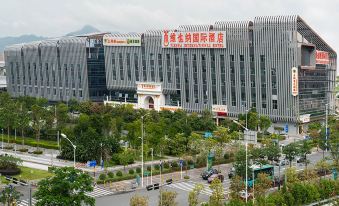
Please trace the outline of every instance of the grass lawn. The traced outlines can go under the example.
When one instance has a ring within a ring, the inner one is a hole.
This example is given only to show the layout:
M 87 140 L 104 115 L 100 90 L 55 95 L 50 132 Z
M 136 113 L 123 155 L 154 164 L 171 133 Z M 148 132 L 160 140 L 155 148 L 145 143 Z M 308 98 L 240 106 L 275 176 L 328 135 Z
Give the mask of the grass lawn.
M 17 175 L 13 176 L 14 177 L 18 178 L 16 179 L 21 179 L 26 181 L 30 180 L 34 180 L 41 179 L 52 176 L 54 174 L 47 171 L 36 169 L 20 166 L 18 167 L 21 169 L 21 173 Z M 1 176 L 1 182 L 4 183 L 8 183 L 4 176 Z

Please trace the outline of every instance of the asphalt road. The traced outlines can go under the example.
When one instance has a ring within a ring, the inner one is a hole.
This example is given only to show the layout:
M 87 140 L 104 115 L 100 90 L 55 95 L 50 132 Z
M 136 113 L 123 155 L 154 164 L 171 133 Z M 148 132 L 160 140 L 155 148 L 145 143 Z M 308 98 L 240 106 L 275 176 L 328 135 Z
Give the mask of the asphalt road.
M 164 190 L 177 191 L 177 201 L 179 206 L 184 206 L 188 205 L 188 193 L 193 189 L 195 184 L 200 183 L 204 184 L 204 189 L 202 193 L 199 197 L 201 201 L 208 201 L 209 195 L 211 194 L 211 190 L 208 187 L 207 181 L 204 180 L 200 177 L 201 171 L 205 169 L 204 168 L 188 171 L 188 173 L 191 179 L 186 181 L 177 182 L 167 186 L 163 186 L 162 189 Z M 130 198 L 134 195 L 137 194 L 148 197 L 150 206 L 154 206 L 158 205 L 159 197 L 159 190 L 146 191 L 145 189 L 142 189 L 131 192 L 102 197 L 96 199 L 96 205 L 101 206 L 110 206 L 115 205 L 128 206 Z M 229 190 L 230 181 L 228 178 L 227 174 L 229 170 L 232 166 L 230 163 L 226 165 L 216 166 L 214 167 L 220 169 L 222 173 L 225 177 L 225 181 L 223 183 L 224 193 L 227 194 Z M 316 162 L 322 159 L 323 155 L 322 151 L 316 152 L 316 151 L 309 155 L 308 156 L 308 160 L 311 162 L 307 165 L 310 167 L 314 166 Z M 305 168 L 305 164 L 298 164 L 295 162 L 293 162 L 292 166 L 296 166 L 297 170 L 301 170 Z M 281 167 L 281 175 L 283 175 L 285 168 L 289 168 L 289 164 Z M 275 176 L 278 176 L 279 167 L 275 165 Z M 155 176 L 152 183 L 159 182 L 159 177 Z M 180 175 L 180 173 L 175 173 L 174 177 Z M 325 153 L 325 156 L 329 156 L 329 153 Z M 186 173 L 184 170 L 184 174 Z M 166 179 L 166 177 L 163 178 Z

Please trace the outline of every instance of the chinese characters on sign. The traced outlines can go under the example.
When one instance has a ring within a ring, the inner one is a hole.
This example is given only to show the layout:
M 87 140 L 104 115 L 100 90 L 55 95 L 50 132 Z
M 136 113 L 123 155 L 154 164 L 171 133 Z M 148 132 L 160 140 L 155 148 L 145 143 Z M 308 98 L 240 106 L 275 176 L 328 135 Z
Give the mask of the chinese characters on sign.
M 293 96 L 297 96 L 298 94 L 299 89 L 298 86 L 298 69 L 295 67 L 293 67 L 291 71 L 292 79 L 291 77 L 292 81 L 292 94 Z
M 163 31 L 162 36 L 162 47 L 165 48 L 224 48 L 226 47 L 225 32 L 221 31 L 217 31 L 195 32 L 177 32 Z
M 141 38 L 139 37 L 110 37 L 104 36 L 103 39 L 103 45 L 106 46 L 141 46 Z
M 329 56 L 328 52 L 316 50 L 316 64 L 329 64 Z

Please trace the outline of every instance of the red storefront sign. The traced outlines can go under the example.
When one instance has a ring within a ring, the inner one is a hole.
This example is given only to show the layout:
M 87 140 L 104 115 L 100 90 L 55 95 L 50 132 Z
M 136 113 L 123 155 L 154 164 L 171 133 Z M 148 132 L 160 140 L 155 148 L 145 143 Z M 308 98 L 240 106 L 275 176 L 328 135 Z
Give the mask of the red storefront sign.
M 298 69 L 295 67 L 293 67 L 291 71 L 291 75 L 292 83 L 291 88 L 292 86 L 292 96 L 297 96 L 299 91 L 298 84 L 299 83 L 298 80 Z
M 226 35 L 225 32 L 221 31 L 217 31 L 195 32 L 179 32 L 163 31 L 162 36 L 162 47 L 165 48 L 225 48 L 226 46 L 226 38 L 225 40 Z
M 330 60 L 329 62 L 329 56 L 328 52 L 324 51 L 322 51 L 316 50 L 316 64 L 329 64 Z

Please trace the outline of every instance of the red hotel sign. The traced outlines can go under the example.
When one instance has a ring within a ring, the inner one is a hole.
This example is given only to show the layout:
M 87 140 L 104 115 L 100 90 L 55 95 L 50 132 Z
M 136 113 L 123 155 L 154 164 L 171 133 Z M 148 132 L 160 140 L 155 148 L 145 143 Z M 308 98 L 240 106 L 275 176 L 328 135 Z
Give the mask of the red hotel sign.
M 298 76 L 298 69 L 295 67 L 293 67 L 291 71 L 292 83 L 291 88 L 292 86 L 292 96 L 297 96 L 299 91 L 298 84 L 299 83 Z
M 225 36 L 226 38 L 226 33 L 222 31 L 217 31 L 195 32 L 177 32 L 163 31 L 162 36 L 162 47 L 165 48 L 224 48 L 226 47 L 226 43 Z
M 329 56 L 328 52 L 316 50 L 316 64 L 329 64 L 330 60 L 329 62 Z

